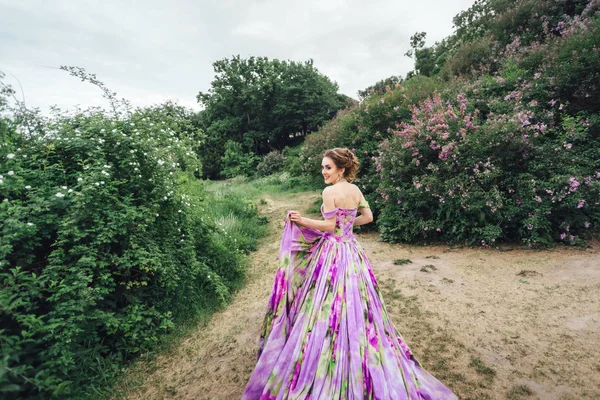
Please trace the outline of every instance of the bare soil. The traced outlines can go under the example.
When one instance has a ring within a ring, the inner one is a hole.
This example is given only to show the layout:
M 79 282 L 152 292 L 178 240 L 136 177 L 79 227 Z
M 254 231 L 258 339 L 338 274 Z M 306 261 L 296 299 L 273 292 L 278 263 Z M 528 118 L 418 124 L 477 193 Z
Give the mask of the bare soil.
M 495 249 L 451 248 L 447 246 L 412 246 L 380 242 L 376 233 L 357 233 L 358 237 L 370 259 L 394 324 L 416 356 L 425 367 L 463 399 L 540 399 L 545 400 L 600 399 L 600 241 L 594 241 L 588 249 L 560 248 L 538 251 L 518 246 Z M 289 195 L 265 195 L 266 204 L 259 206 L 259 211 L 270 219 L 270 231 L 251 258 L 248 282 L 228 307 L 214 315 L 207 327 L 200 327 L 169 352 L 131 365 L 114 394 L 117 399 L 239 399 L 256 361 L 257 340 L 276 268 L 276 259 L 286 212 L 290 209 L 305 211 L 318 197 L 314 193 Z

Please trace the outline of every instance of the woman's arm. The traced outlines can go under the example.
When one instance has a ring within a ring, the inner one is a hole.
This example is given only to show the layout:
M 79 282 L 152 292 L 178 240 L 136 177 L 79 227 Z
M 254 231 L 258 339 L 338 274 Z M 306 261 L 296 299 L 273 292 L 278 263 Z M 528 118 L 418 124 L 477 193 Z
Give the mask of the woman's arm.
M 335 224 L 336 220 L 335 216 L 328 220 L 318 220 L 310 219 L 303 216 L 299 224 L 304 226 L 313 228 L 325 232 L 329 232 L 333 233 L 335 229 Z
M 364 197 L 361 192 L 361 200 L 359 206 L 359 210 L 360 214 L 353 222 L 353 226 L 357 226 L 362 225 L 369 223 L 373 221 L 373 215 L 368 203 Z
M 329 219 L 325 220 L 317 220 L 299 216 L 299 213 L 295 212 L 292 213 L 295 213 L 292 218 L 292 221 L 295 221 L 299 224 L 308 227 L 316 229 L 321 231 L 334 233 L 335 228 L 336 218 L 335 216 Z M 323 211 L 325 212 L 332 211 L 336 208 L 334 202 L 334 197 L 328 186 L 323 192 Z

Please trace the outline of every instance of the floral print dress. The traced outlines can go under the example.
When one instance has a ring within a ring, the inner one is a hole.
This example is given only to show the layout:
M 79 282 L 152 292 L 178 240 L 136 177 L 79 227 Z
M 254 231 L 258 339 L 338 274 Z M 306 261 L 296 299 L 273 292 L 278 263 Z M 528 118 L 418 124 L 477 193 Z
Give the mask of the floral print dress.
M 326 212 L 320 209 L 325 220 L 336 216 L 336 227 L 333 233 L 321 231 L 296 224 L 287 217 L 280 248 L 278 268 L 263 324 L 259 342 L 258 361 L 242 396 L 242 400 L 309 399 L 388 399 L 392 400 L 411 399 L 457 399 L 453 392 L 422 367 L 391 322 L 367 256 L 352 230 L 358 208 L 339 208 Z M 358 206 L 369 207 L 365 202 Z

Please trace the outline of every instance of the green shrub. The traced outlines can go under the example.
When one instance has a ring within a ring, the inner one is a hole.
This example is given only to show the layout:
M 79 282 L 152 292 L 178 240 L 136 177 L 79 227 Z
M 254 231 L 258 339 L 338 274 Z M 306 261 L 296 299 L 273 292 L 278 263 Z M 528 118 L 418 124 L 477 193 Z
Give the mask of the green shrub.
M 491 60 L 495 50 L 493 41 L 488 37 L 483 37 L 460 46 L 445 62 L 439 74 L 445 79 L 449 79 L 452 77 L 481 71 L 482 70 L 497 70 L 497 65 Z
M 115 118 L 98 109 L 73 115 L 59 114 L 49 119 L 19 120 L 23 114 L 12 114 L 2 98 L 0 125 L 0 309 L 0 344 L 2 348 L 0 383 L 4 398 L 93 397 L 126 360 L 152 348 L 181 321 L 214 309 L 227 301 L 243 279 L 242 255 L 252 248 L 258 231 L 249 232 L 260 224 L 255 209 L 244 202 L 228 199 L 230 219 L 245 218 L 244 234 L 234 237 L 222 229 L 214 215 L 214 202 L 194 176 L 201 167 L 191 147 L 195 132 L 187 132 L 187 123 L 161 107 L 149 108 Z
M 254 175 L 257 166 L 260 160 L 258 156 L 253 153 L 244 152 L 242 144 L 231 140 L 228 140 L 225 146 L 225 153 L 221 159 L 221 163 L 222 169 L 221 174 L 227 178 L 231 178 L 242 175 L 245 176 L 250 176 Z
M 274 150 L 265 155 L 262 161 L 258 164 L 257 168 L 257 172 L 259 176 L 263 176 L 270 175 L 277 172 L 281 171 L 284 167 L 286 162 L 286 158 L 280 151 Z

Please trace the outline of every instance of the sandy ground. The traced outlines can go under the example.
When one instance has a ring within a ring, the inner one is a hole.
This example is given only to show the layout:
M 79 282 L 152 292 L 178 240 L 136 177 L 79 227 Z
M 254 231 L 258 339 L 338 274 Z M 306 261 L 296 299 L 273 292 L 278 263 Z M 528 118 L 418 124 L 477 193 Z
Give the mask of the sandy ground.
M 375 233 L 357 235 L 371 261 L 394 324 L 423 366 L 453 390 L 462 399 L 600 399 L 600 242 L 596 241 L 586 250 L 563 248 L 535 252 L 524 248 L 486 249 L 453 249 L 446 246 L 409 246 L 380 242 Z M 273 280 L 283 223 L 288 209 L 304 210 L 318 198 L 313 194 L 265 196 L 266 205 L 259 205 L 259 211 L 270 219 L 270 234 L 261 240 L 259 250 L 252 254 L 248 283 L 226 309 L 214 315 L 209 325 L 188 336 L 172 352 L 133 365 L 115 392 L 114 399 L 239 399 L 255 363 L 258 336 Z M 411 260 L 399 265 L 393 262 L 400 259 Z

